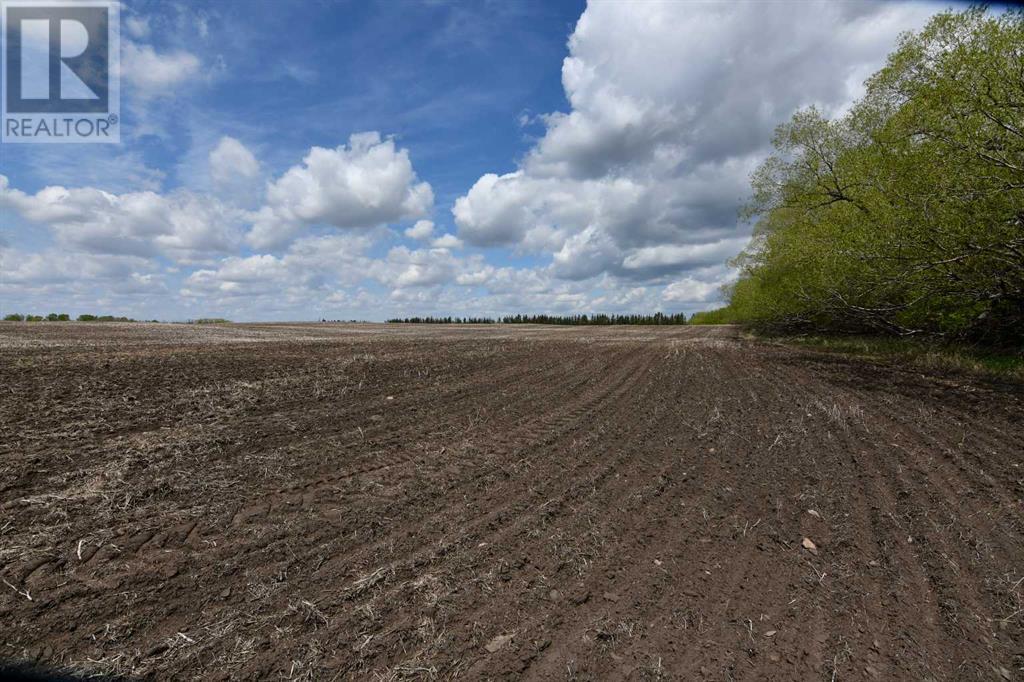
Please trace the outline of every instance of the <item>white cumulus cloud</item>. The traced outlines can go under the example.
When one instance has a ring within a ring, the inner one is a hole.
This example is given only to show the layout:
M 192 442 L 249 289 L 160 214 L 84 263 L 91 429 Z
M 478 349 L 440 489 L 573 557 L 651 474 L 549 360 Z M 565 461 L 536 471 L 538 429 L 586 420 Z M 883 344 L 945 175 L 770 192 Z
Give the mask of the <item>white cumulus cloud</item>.
M 48 186 L 33 195 L 11 188 L 8 177 L 0 175 L 0 208 L 12 209 L 30 221 L 49 226 L 58 242 L 69 250 L 100 254 L 146 256 L 164 255 L 181 262 L 201 260 L 215 254 L 229 252 L 239 246 L 244 213 L 208 196 L 180 190 L 165 196 L 151 191 L 115 194 L 89 187 L 75 188 Z
M 253 153 L 238 140 L 229 136 L 224 136 L 219 141 L 216 147 L 209 153 L 209 162 L 211 178 L 217 184 L 230 185 L 239 178 L 249 180 L 258 176 L 260 171 L 260 165 Z
M 429 220 L 418 220 L 414 225 L 406 229 L 404 233 L 409 238 L 420 240 L 428 239 L 433 236 L 434 228 L 434 223 Z
M 294 166 L 268 186 L 266 202 L 248 236 L 249 243 L 259 249 L 280 247 L 299 234 L 304 226 L 320 224 L 343 228 L 370 227 L 425 215 L 433 205 L 433 193 L 429 184 L 418 180 L 406 149 L 398 149 L 392 139 L 382 139 L 378 132 L 352 134 L 348 144 L 332 149 L 313 147 L 300 165 Z
M 193 54 L 183 50 L 166 53 L 157 53 L 152 46 L 125 40 L 122 47 L 121 64 L 121 73 L 126 82 L 135 87 L 137 92 L 145 98 L 152 97 L 173 96 L 177 87 L 191 79 L 199 76 L 201 63 L 198 57 Z
M 664 301 L 702 300 L 718 288 L 719 269 L 707 267 L 737 254 L 749 237 L 749 227 L 737 219 L 738 210 L 748 193 L 748 177 L 767 152 L 772 130 L 800 108 L 815 104 L 829 115 L 841 112 L 861 93 L 861 81 L 882 65 L 900 32 L 921 26 L 938 7 L 921 4 L 805 2 L 590 2 L 574 30 L 562 68 L 562 82 L 571 110 L 541 116 L 546 130 L 513 173 L 483 175 L 452 206 L 459 236 L 472 246 L 502 246 L 550 258 L 552 276 L 573 282 L 610 274 L 630 291 L 636 282 L 667 282 L 673 277 Z
M 445 234 L 431 241 L 432 248 L 451 249 L 460 249 L 463 245 L 462 240 L 452 234 Z
M 265 183 L 260 162 L 249 148 L 233 137 L 223 136 L 210 151 L 207 158 L 209 177 L 214 192 L 224 200 L 238 206 L 254 208 L 262 201 Z

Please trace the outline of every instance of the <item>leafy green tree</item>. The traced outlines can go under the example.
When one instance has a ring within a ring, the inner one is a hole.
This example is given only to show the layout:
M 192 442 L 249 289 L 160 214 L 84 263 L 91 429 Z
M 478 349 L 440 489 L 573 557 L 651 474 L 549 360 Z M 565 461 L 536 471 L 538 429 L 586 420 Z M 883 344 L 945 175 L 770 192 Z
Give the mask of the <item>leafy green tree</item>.
M 776 152 L 752 175 L 753 198 L 745 213 L 757 221 L 749 248 L 734 261 L 742 276 L 731 289 L 730 304 L 722 316 L 768 326 L 981 339 L 996 342 L 1020 341 L 1024 335 L 1024 13 L 1012 10 L 995 16 L 975 7 L 964 12 L 939 14 L 918 34 L 905 34 L 883 69 L 868 81 L 866 94 L 845 117 L 830 122 L 813 109 L 803 110 L 779 128 L 773 141 Z

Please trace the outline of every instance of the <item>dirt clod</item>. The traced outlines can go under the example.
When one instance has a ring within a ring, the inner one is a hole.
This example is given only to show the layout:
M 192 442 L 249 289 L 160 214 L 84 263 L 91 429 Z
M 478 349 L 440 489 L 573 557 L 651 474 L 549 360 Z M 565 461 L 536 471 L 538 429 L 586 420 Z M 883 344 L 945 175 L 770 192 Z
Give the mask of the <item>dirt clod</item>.
M 485 645 L 485 649 L 490 653 L 495 653 L 507 645 L 514 638 L 514 634 L 505 634 L 497 636 L 492 639 Z

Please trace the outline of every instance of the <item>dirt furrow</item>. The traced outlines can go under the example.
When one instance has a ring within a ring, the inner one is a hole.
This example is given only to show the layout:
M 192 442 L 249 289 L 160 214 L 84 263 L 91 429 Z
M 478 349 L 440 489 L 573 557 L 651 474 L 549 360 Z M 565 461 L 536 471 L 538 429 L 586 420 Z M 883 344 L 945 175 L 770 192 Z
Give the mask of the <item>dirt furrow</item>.
M 750 340 L 733 328 L 584 328 L 333 325 L 234 325 L 203 330 L 167 325 L 54 325 L 0 326 L 0 578 L 0 657 L 80 674 L 149 679 L 588 679 L 1013 680 L 1024 676 L 1024 389 L 960 374 L 926 373 Z

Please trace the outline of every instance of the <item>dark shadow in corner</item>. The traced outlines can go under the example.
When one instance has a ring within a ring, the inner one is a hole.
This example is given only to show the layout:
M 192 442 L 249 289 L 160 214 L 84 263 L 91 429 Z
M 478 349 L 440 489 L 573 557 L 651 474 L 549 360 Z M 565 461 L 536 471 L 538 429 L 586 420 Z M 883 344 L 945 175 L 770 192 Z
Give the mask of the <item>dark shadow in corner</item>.
M 91 675 L 87 676 L 49 670 L 41 666 L 25 664 L 16 664 L 0 662 L 0 682 L 82 682 L 98 680 L 102 682 L 126 682 L 125 678 Z

